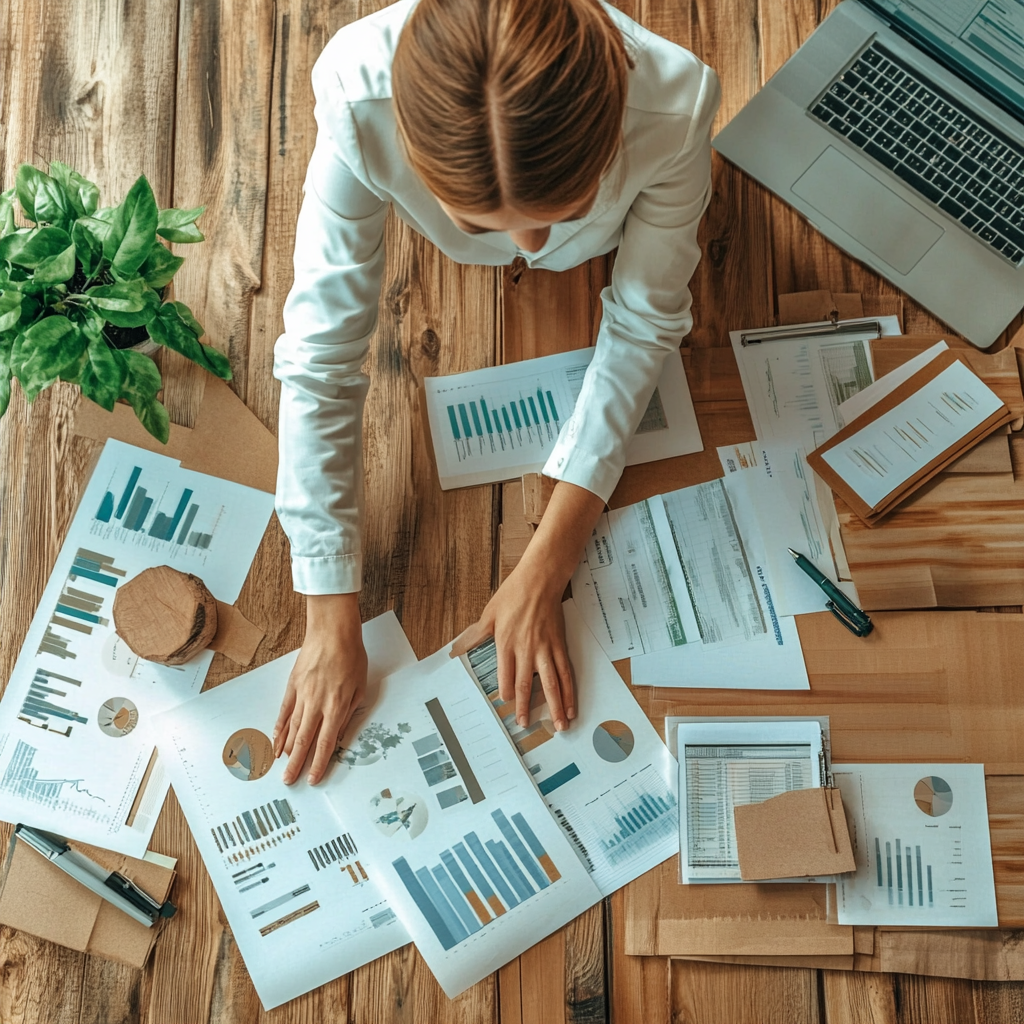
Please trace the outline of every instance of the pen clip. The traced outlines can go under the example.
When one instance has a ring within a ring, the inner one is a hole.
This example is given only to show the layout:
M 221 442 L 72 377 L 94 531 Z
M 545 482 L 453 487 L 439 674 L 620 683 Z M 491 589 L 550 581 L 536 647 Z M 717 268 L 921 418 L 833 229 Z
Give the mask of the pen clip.
M 110 873 L 104 884 L 117 892 L 143 912 L 149 914 L 154 920 L 158 917 L 171 917 L 176 911 L 176 907 L 168 901 L 161 905 L 131 880 L 117 871 Z
M 869 617 L 864 613 L 859 614 L 863 617 L 858 620 L 847 615 L 837 606 L 833 600 L 829 599 L 825 606 L 844 626 L 857 636 L 864 637 L 872 632 L 873 626 Z

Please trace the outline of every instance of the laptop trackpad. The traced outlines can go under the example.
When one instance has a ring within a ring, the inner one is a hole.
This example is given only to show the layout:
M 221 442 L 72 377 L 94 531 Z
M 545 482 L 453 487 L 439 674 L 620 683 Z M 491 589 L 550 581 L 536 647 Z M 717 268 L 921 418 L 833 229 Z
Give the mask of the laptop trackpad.
M 943 228 L 918 211 L 883 183 L 830 145 L 792 187 L 794 193 L 901 274 L 907 275 L 944 232 Z

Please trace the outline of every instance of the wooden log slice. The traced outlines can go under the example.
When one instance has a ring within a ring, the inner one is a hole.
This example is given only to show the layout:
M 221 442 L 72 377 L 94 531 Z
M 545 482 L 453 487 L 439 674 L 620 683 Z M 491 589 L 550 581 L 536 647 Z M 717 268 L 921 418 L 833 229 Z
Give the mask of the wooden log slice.
M 181 665 L 206 649 L 217 633 L 218 619 L 217 604 L 215 598 L 199 577 L 163 565 L 144 571 L 119 588 L 114 602 L 113 613 L 116 632 L 140 658 L 168 665 Z

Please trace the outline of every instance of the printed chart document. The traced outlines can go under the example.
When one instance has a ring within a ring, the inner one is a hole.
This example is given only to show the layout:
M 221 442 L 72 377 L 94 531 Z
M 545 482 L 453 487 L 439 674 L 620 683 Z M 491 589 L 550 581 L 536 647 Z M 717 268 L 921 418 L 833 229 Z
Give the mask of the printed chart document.
M 143 857 L 168 786 L 156 753 L 152 716 L 199 693 L 214 654 L 208 650 L 181 667 L 162 666 L 137 658 L 113 631 L 112 608 L 117 588 L 148 567 L 165 564 L 201 577 L 219 601 L 236 601 L 273 510 L 274 495 L 179 467 L 175 460 L 109 439 L 88 483 L 46 587 L 0 705 L 0 815 L 135 857 Z
M 162 715 L 158 721 L 167 771 L 263 1006 L 269 1010 L 410 941 L 375 883 L 376 874 L 351 829 L 351 811 L 337 816 L 321 787 L 312 787 L 303 779 L 288 787 L 281 780 L 287 757 L 274 760 L 271 736 L 297 651 L 221 685 Z M 372 690 L 384 674 L 414 662 L 416 658 L 393 612 L 364 624 L 363 635 L 369 661 L 369 683 Z
M 850 397 L 839 406 L 839 413 L 844 424 L 849 423 L 893 391 L 943 352 L 949 349 L 945 341 L 939 341 L 934 345 L 878 379 L 868 386 Z
M 909 397 L 844 440 L 821 453 L 824 460 L 869 507 L 873 508 L 949 450 L 1003 407 L 1001 399 L 962 362 L 955 361 Z
M 565 732 L 555 732 L 539 681 L 535 676 L 529 724 L 524 729 L 516 725 L 514 703 L 504 703 L 498 694 L 497 663 L 493 640 L 466 654 L 462 659 L 493 706 L 554 817 L 565 831 L 604 897 L 678 852 L 675 760 L 583 622 L 573 602 L 563 604 L 568 649 L 577 684 L 577 717 Z
M 549 811 L 496 714 L 461 661 L 441 652 L 426 662 L 384 679 L 376 702 L 345 744 L 339 767 L 324 786 L 328 796 L 372 870 L 374 878 L 446 994 L 452 998 L 587 909 L 602 896 L 568 838 Z
M 633 685 L 775 689 L 803 689 L 809 687 L 794 617 L 777 614 L 764 546 L 743 472 L 734 479 L 717 480 L 672 492 L 608 513 L 599 522 L 572 581 L 573 598 L 582 617 L 610 659 L 631 657 Z
M 806 462 L 806 452 L 799 447 L 777 443 L 752 442 L 718 449 L 720 460 L 727 474 L 744 471 L 750 474 L 745 481 L 746 492 L 751 499 L 749 505 L 764 541 L 764 553 L 774 588 L 775 610 L 781 617 L 823 611 L 827 597 L 796 565 L 787 549 L 791 547 L 807 557 L 836 581 L 827 524 L 822 517 L 816 495 L 817 478 Z M 840 580 L 839 587 L 855 604 L 859 603 L 854 583 Z
M 855 874 L 837 876 L 839 924 L 941 927 L 995 927 L 998 923 L 984 772 L 982 764 L 862 764 L 833 766 L 833 776 L 847 812 L 857 868 Z
M 784 792 L 823 785 L 824 757 L 821 725 L 816 721 L 766 721 L 752 722 L 694 722 L 678 724 L 676 745 L 679 767 L 680 819 L 680 877 L 684 883 L 741 882 L 733 810 L 736 806 L 762 802 Z
M 812 483 L 808 496 L 815 507 L 812 517 L 823 524 L 826 536 L 831 539 L 828 564 L 806 553 L 835 580 L 848 575 L 844 555 L 834 559 L 830 550 L 841 548 L 838 520 L 829 488 L 806 468 L 806 455 L 833 436 L 845 423 L 840 405 L 873 383 L 874 375 L 870 341 L 876 335 L 872 329 L 859 334 L 799 336 L 800 328 L 814 325 L 798 325 L 785 330 L 794 337 L 744 344 L 741 330 L 729 333 L 758 441 L 763 445 L 782 445 L 804 460 L 804 469 Z M 878 317 L 883 336 L 901 334 L 898 317 Z M 789 480 L 795 490 L 788 500 L 795 505 L 803 503 L 801 482 Z
M 500 482 L 542 470 L 560 432 L 572 414 L 595 349 L 589 348 L 425 380 L 427 412 L 440 482 L 442 489 Z M 681 358 L 670 353 L 646 411 L 628 449 L 627 466 L 701 451 L 703 446 Z

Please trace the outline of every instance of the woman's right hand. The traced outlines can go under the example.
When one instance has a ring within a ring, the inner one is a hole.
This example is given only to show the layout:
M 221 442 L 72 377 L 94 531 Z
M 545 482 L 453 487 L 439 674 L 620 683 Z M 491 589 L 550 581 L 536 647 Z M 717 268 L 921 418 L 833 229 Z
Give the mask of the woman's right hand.
M 357 593 L 330 595 L 306 595 L 307 620 L 304 642 L 290 676 L 274 734 L 275 758 L 285 754 L 290 756 L 282 780 L 290 785 L 297 779 L 310 753 L 314 751 L 308 777 L 309 784 L 319 783 L 329 765 L 339 739 L 365 693 L 367 674 L 367 658 L 363 644 Z

